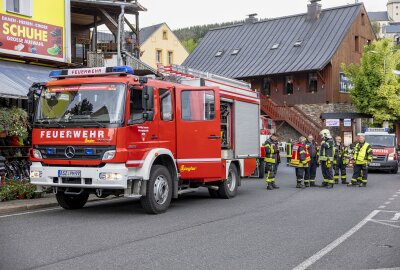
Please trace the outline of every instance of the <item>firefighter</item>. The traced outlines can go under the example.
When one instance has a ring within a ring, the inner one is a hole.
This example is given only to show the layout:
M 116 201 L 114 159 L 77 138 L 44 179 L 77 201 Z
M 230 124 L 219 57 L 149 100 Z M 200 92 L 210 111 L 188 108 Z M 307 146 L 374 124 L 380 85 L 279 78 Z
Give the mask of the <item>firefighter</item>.
M 359 136 L 359 143 L 355 146 L 354 150 L 353 159 L 353 174 L 350 186 L 360 185 L 358 186 L 362 187 L 366 187 L 367 183 L 368 171 L 368 163 L 372 162 L 373 157 L 372 152 L 372 148 L 365 140 L 365 136 Z M 362 175 L 361 182 L 359 179 L 360 175 Z
M 291 138 L 288 143 L 287 141 L 285 148 L 286 146 L 286 151 L 287 167 L 289 167 L 291 162 L 292 152 L 293 145 L 293 141 Z
M 293 147 L 293 151 L 291 159 L 291 166 L 295 167 L 296 176 L 297 182 L 296 188 L 301 188 L 308 187 L 309 185 L 309 181 L 305 182 L 304 179 L 305 179 L 305 175 L 306 169 L 307 168 L 309 167 L 310 157 L 305 144 L 306 140 L 307 139 L 303 136 L 299 138 L 299 142 L 294 145 Z M 303 180 L 304 184 L 303 186 Z
M 325 129 L 320 132 L 320 135 L 322 139 L 322 140 L 320 148 L 320 152 L 319 159 L 321 163 L 321 168 L 324 179 L 323 180 L 322 186 L 325 187 L 329 188 L 333 188 L 334 184 L 334 180 L 333 175 L 332 166 L 334 155 L 334 143 L 331 135 L 329 129 Z
M 354 156 L 356 146 L 357 147 L 358 147 L 359 141 L 359 136 L 356 136 L 353 143 L 351 144 L 350 148 L 352 151 L 352 156 Z M 360 183 L 361 183 L 362 178 L 363 174 L 362 170 L 361 173 L 359 177 L 357 178 L 357 182 Z M 353 186 L 353 183 L 351 182 L 347 185 L 352 186 Z
M 275 178 L 277 171 L 279 159 L 279 157 L 278 138 L 276 134 L 272 134 L 269 139 L 265 142 L 265 159 L 264 157 L 266 172 L 266 180 L 267 188 L 268 190 L 279 189 L 279 188 L 275 183 Z
M 339 177 L 341 180 L 342 184 L 348 184 L 347 179 L 346 169 L 349 164 L 349 154 L 348 147 L 345 146 L 342 142 L 342 138 L 338 135 L 335 140 L 336 141 L 335 145 L 334 164 L 334 178 L 335 184 L 339 184 Z
M 314 139 L 313 135 L 310 134 L 307 139 L 306 145 L 305 143 L 307 150 L 310 156 L 310 161 L 309 165 L 306 169 L 305 179 L 305 183 L 309 182 L 311 187 L 317 186 L 315 185 L 315 181 L 317 168 L 319 165 L 318 157 L 319 153 L 319 149 L 318 145 Z

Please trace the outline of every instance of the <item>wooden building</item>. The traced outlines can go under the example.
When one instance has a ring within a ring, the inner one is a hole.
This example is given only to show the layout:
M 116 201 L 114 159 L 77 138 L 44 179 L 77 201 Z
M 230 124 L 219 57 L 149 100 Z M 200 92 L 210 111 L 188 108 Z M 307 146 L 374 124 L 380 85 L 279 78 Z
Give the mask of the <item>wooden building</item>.
M 299 133 L 305 135 L 310 133 L 317 134 L 320 129 L 324 128 L 324 124 L 320 118 L 321 113 L 338 112 L 356 112 L 351 103 L 351 98 L 348 92 L 352 86 L 341 69 L 341 64 L 359 63 L 363 51 L 363 47 L 375 39 L 372 27 L 362 3 L 336 7 L 323 10 L 319 0 L 312 0 L 308 7 L 307 13 L 273 19 L 259 21 L 253 14 L 242 24 L 220 28 L 209 31 L 197 48 L 183 64 L 189 67 L 248 81 L 252 83 L 253 89 L 261 93 L 263 112 L 273 119 L 288 124 Z

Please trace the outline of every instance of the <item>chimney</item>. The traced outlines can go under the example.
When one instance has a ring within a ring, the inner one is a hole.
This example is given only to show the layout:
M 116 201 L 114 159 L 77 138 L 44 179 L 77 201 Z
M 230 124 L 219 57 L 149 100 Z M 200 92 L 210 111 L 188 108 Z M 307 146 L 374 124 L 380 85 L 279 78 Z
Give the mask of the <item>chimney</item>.
M 251 14 L 247 15 L 249 17 L 245 19 L 245 23 L 248 24 L 254 23 L 258 21 L 259 20 L 255 17 L 259 14 L 253 13 L 255 14 Z
M 307 5 L 308 8 L 307 17 L 308 20 L 318 20 L 321 14 L 322 6 L 319 2 L 322 0 L 310 0 L 310 4 Z

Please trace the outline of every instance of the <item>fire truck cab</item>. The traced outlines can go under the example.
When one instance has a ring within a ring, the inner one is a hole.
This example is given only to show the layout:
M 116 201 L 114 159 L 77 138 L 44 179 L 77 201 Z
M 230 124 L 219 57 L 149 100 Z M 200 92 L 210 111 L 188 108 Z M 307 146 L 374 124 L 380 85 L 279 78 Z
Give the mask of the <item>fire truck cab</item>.
M 31 155 L 32 165 L 30 171 L 31 181 L 40 190 L 45 187 L 52 187 L 59 203 L 65 209 L 83 208 L 91 192 L 99 197 L 114 195 L 139 198 L 146 212 L 154 214 L 165 212 L 169 206 L 172 198 L 177 198 L 179 194 L 195 191 L 201 187 L 208 188 L 211 197 L 230 198 L 235 197 L 242 178 L 250 176 L 256 168 L 256 159 L 260 156 L 259 127 L 259 98 L 255 92 L 231 87 L 221 87 L 216 83 L 200 86 L 172 82 L 161 79 L 136 76 L 133 69 L 127 66 L 60 70 L 53 71 L 49 76 L 56 80 L 32 85 L 29 95 L 35 99 Z
M 365 141 L 371 145 L 373 152 L 373 161 L 369 165 L 369 170 L 386 170 L 391 172 L 395 174 L 398 172 L 399 162 L 397 152 L 397 139 L 395 134 L 390 134 L 388 129 L 384 128 L 367 128 L 364 133 L 357 134 L 365 137 Z

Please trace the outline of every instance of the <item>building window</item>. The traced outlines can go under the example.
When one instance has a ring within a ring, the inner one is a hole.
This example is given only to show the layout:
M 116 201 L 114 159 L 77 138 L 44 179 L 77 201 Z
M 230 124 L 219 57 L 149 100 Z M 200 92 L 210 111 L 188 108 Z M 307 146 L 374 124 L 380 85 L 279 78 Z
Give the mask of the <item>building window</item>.
M 355 47 L 355 52 L 360 52 L 360 51 L 359 36 L 355 36 L 355 40 L 354 38 L 355 45 L 354 43 Z
M 168 36 L 167 31 L 164 30 L 163 33 L 163 40 L 168 40 Z
M 361 16 L 361 20 L 363 27 L 365 24 L 365 15 L 363 12 Z
M 271 94 L 271 86 L 272 82 L 270 78 L 263 78 L 262 93 L 265 96 L 270 96 Z
M 214 91 L 209 90 L 205 90 L 197 91 L 182 91 L 181 98 L 182 120 L 191 121 L 204 121 L 211 120 L 215 119 L 215 100 Z
M 286 95 L 290 95 L 293 94 L 293 77 L 291 76 L 286 76 L 285 79 L 285 93 Z
M 223 55 L 224 51 L 225 50 L 218 50 L 216 54 L 215 53 L 215 57 L 221 57 Z
M 168 51 L 168 64 L 171 65 L 173 64 L 173 51 Z
M 156 50 L 156 63 L 162 63 L 162 50 Z
M 311 92 L 317 92 L 318 88 L 318 80 L 317 73 L 309 73 L 308 76 L 308 91 Z
M 345 74 L 341 72 L 340 75 L 340 92 L 344 93 L 348 93 L 349 91 L 353 89 L 353 85 L 350 81 L 345 75 Z
M 20 14 L 21 15 L 32 17 L 32 4 L 33 0 L 7 0 L 5 1 L 6 7 L 6 11 Z
M 233 49 L 231 53 L 231 55 L 237 55 L 240 51 L 240 49 Z

